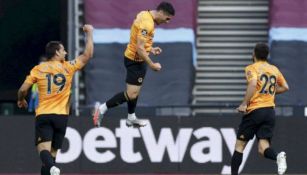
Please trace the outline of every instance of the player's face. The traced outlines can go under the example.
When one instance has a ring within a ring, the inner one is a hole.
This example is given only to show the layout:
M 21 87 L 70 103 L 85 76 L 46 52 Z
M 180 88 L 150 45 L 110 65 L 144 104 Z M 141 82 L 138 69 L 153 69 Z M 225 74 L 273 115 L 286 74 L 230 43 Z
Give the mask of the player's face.
M 159 17 L 156 21 L 156 22 L 158 25 L 161 24 L 165 23 L 169 23 L 173 16 L 166 13 L 162 11 L 157 12 L 159 13 Z
M 61 61 L 64 61 L 65 59 L 66 54 L 67 56 L 67 51 L 66 53 L 65 49 L 63 45 L 60 45 L 60 50 L 58 52 L 58 56 L 59 56 Z

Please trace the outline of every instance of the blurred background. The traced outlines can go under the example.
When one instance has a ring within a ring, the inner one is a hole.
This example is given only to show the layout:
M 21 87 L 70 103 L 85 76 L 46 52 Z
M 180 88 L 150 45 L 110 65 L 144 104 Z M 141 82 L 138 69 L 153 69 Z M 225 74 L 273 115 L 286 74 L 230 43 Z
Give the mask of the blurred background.
M 136 113 L 138 117 L 148 119 L 150 124 L 142 129 L 128 128 L 124 124 L 127 113 L 126 105 L 109 110 L 101 128 L 93 128 L 91 120 L 91 109 L 96 101 L 104 101 L 125 88 L 125 69 L 123 63 L 124 51 L 129 40 L 130 27 L 136 14 L 141 10 L 155 9 L 161 0 L 54 0 L 50 1 L 32 0 L 0 0 L 0 143 L 0 174 L 12 173 L 21 174 L 39 174 L 40 162 L 34 147 L 34 114 L 36 99 L 35 86 L 29 93 L 28 100 L 31 104 L 28 110 L 19 110 L 16 105 L 17 91 L 31 69 L 43 59 L 45 45 L 52 40 L 61 40 L 68 52 L 68 60 L 75 59 L 84 49 L 85 37 L 81 27 L 85 24 L 92 24 L 94 28 L 94 56 L 84 69 L 75 74 L 72 91 L 71 115 L 63 149 L 59 153 L 57 160 L 63 173 L 78 174 L 194 174 L 230 174 L 230 160 L 234 147 L 236 130 L 241 118 L 235 110 L 242 100 L 245 93 L 246 85 L 244 74 L 244 67 L 252 63 L 253 48 L 257 42 L 267 42 L 271 51 L 269 61 L 277 66 L 284 75 L 290 87 L 290 91 L 277 96 L 276 103 L 277 124 L 272 144 L 279 151 L 283 150 L 287 152 L 289 174 L 307 174 L 307 118 L 307 78 L 307 0 L 168 0 L 176 8 L 176 15 L 169 24 L 156 26 L 154 45 L 163 48 L 163 54 L 151 58 L 163 64 L 160 73 L 148 70 L 139 100 Z M 244 174 L 273 174 L 277 171 L 275 163 L 261 158 L 257 153 L 257 141 L 253 140 L 248 144 L 240 171 Z

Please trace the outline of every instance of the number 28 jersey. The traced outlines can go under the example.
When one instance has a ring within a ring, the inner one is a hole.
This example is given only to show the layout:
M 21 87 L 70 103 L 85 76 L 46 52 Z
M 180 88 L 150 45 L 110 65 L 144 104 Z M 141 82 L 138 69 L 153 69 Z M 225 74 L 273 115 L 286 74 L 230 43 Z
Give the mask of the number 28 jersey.
M 247 81 L 249 82 L 252 80 L 256 80 L 257 82 L 256 91 L 252 97 L 247 107 L 247 112 L 250 112 L 256 109 L 266 107 L 275 107 L 275 98 L 276 86 L 280 86 L 285 85 L 286 81 L 284 77 L 277 67 L 274 66 L 265 61 L 259 61 L 255 63 L 250 65 L 245 68 L 245 73 Z
M 37 83 L 38 87 L 39 102 L 38 106 L 36 110 L 36 116 L 43 114 L 59 114 L 68 115 L 69 113 L 71 86 L 72 81 L 74 73 L 78 70 L 81 69 L 80 60 L 77 59 L 72 61 L 49 61 L 43 62 L 33 68 L 30 73 L 26 78 L 25 83 L 32 84 Z

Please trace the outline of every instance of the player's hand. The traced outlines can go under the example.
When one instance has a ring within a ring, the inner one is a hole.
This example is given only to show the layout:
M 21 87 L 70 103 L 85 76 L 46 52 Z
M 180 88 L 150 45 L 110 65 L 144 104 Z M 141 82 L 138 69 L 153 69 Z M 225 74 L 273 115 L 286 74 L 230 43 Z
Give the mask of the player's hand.
M 87 33 L 92 32 L 94 30 L 93 26 L 89 24 L 85 24 L 83 27 L 83 31 Z
M 155 47 L 151 49 L 151 53 L 155 55 L 157 55 L 161 54 L 162 50 L 162 49 L 158 47 Z
M 160 71 L 162 67 L 160 63 L 154 63 L 150 65 L 151 69 L 155 71 Z
M 242 113 L 246 113 L 247 107 L 247 105 L 245 104 L 241 104 L 237 109 L 237 111 Z
M 24 98 L 23 100 L 18 100 L 17 103 L 18 107 L 21 108 L 27 108 L 28 106 L 27 102 Z

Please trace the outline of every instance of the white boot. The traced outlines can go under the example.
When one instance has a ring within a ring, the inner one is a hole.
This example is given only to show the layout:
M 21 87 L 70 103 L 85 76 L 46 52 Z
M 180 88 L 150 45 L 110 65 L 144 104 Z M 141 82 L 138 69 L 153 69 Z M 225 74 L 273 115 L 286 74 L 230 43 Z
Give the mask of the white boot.
M 98 102 L 96 102 L 95 105 L 92 115 L 93 115 L 93 120 L 94 126 L 99 127 L 101 126 L 103 115 L 104 117 L 104 113 L 106 110 L 103 112 L 102 113 L 101 106 L 102 108 L 105 104 L 102 105 Z
M 278 171 L 278 175 L 282 175 L 286 172 L 287 168 L 286 158 L 286 154 L 285 152 L 281 152 L 277 155 L 277 159 L 276 163 L 277 161 Z
M 131 114 L 128 114 L 128 117 L 126 121 L 126 125 L 129 127 L 134 126 L 132 127 L 137 127 L 137 128 L 146 126 L 147 124 L 147 122 L 143 120 L 137 118 L 135 114 L 135 113 Z
M 50 169 L 50 175 L 60 175 L 60 169 L 54 166 L 53 165 Z

